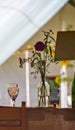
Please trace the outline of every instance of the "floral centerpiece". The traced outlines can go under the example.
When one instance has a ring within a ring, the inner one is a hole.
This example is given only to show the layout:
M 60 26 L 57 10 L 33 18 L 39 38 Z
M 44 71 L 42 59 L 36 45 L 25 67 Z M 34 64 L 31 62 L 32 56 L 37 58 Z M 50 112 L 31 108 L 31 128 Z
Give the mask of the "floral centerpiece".
M 34 77 L 36 77 L 39 72 L 40 74 L 42 86 L 41 89 L 42 103 L 44 100 L 44 105 L 46 104 L 45 97 L 46 93 L 45 92 L 46 85 L 45 87 L 46 73 L 50 72 L 49 71 L 49 69 L 50 63 L 54 62 L 55 50 L 55 43 L 54 34 L 52 30 L 47 31 L 49 32 L 45 31 L 43 31 L 44 37 L 43 41 L 39 41 L 36 43 L 31 51 L 32 55 L 31 56 L 28 60 L 30 62 L 31 66 L 31 68 L 34 68 L 32 73 L 30 74 L 34 74 Z M 20 67 L 24 67 L 22 66 L 26 61 L 26 59 L 19 58 Z M 44 93 L 43 91 L 44 89 Z
M 56 85 L 57 83 L 60 87 L 61 86 L 61 82 L 69 82 L 71 80 L 68 76 L 64 77 L 64 74 L 66 73 L 63 73 L 58 76 L 57 75 L 55 79 Z M 72 63 L 69 62 L 71 61 L 65 60 L 61 61 L 60 60 L 59 64 L 61 67 L 66 66 L 66 69 L 74 66 L 73 65 Z

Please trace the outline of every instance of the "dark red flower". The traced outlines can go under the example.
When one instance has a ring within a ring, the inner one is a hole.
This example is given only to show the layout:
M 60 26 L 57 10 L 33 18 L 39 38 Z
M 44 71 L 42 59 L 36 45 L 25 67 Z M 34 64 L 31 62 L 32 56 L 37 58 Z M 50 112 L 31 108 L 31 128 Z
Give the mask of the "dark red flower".
M 38 41 L 34 46 L 37 51 L 43 51 L 45 47 L 45 45 L 42 41 Z

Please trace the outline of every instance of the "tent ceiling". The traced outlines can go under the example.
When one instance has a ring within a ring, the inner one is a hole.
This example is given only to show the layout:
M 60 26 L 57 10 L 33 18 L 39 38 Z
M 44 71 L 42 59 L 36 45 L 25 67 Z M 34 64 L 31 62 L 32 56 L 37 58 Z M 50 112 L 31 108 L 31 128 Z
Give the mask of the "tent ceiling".
M 39 0 L 41 1 L 35 0 L 0 0 L 0 64 L 4 63 L 11 55 L 23 45 L 45 24 L 69 1 L 67 0 Z

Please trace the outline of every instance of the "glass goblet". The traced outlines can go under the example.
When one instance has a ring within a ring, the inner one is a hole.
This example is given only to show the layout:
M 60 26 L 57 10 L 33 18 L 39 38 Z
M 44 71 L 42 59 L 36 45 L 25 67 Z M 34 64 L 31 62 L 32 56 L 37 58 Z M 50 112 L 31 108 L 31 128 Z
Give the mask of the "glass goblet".
M 12 101 L 13 105 L 14 108 L 15 105 L 15 101 L 18 95 L 19 91 L 19 89 L 18 84 L 14 83 L 9 83 L 8 86 L 7 90 L 10 97 Z

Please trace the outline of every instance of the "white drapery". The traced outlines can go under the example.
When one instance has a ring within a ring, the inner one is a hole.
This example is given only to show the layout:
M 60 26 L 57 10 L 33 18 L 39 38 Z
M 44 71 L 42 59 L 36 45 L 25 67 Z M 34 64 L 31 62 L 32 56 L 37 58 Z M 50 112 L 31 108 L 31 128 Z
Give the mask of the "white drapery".
M 0 64 L 4 63 L 11 55 L 23 45 L 46 23 L 68 2 L 68 0 L 40 0 L 40 2 L 37 0 L 0 0 Z

